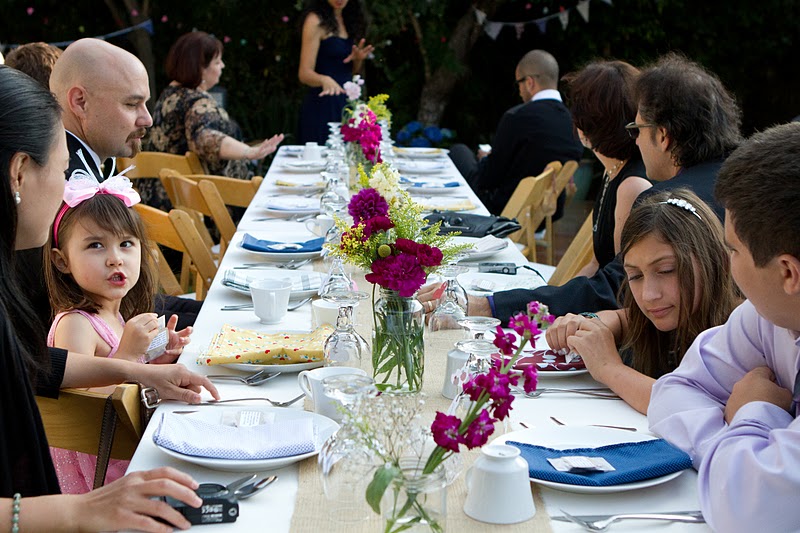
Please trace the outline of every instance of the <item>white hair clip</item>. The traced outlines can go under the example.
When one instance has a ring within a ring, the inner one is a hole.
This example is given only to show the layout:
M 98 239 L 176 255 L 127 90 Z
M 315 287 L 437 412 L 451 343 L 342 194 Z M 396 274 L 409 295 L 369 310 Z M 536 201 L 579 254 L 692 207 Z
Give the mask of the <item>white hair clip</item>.
M 660 203 L 674 205 L 690 212 L 695 215 L 698 219 L 702 220 L 695 207 L 689 202 L 683 199 L 679 198 L 669 198 L 669 199 Z

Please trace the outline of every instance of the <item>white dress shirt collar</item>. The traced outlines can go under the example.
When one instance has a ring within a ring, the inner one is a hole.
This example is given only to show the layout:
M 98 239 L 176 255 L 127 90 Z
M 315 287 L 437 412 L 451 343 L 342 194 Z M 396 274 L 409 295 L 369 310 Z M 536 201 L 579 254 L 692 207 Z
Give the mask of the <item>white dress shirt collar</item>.
M 538 92 L 532 97 L 530 101 L 534 101 L 546 99 L 553 99 L 561 102 L 563 101 L 559 91 L 552 89 L 546 89 Z

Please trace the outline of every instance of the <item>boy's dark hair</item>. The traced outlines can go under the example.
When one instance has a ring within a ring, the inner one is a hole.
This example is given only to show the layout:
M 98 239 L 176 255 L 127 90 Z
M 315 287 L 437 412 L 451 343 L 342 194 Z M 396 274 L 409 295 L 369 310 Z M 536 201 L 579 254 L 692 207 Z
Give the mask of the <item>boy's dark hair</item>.
M 715 196 L 728 213 L 736 235 L 749 250 L 756 266 L 763 267 L 774 257 L 786 253 L 800 259 L 800 160 L 800 123 L 790 123 L 771 128 L 754 135 L 742 144 L 725 162 L 720 171 L 715 188 Z

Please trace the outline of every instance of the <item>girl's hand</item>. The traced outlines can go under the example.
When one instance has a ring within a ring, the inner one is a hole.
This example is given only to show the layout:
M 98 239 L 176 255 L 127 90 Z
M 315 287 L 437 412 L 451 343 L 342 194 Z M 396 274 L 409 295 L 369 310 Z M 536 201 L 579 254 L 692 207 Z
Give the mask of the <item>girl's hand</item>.
M 178 315 L 172 315 L 167 323 L 166 327 L 169 337 L 168 343 L 163 354 L 149 363 L 154 364 L 168 364 L 177 360 L 182 353 L 183 349 L 190 341 L 190 336 L 193 330 L 192 326 L 179 331 L 175 330 L 178 320 Z
M 365 39 L 362 38 L 357 44 L 352 46 L 351 53 L 342 61 L 345 63 L 354 62 L 359 64 L 365 60 L 374 50 L 374 46 L 370 45 L 367 45 Z
M 324 76 L 322 80 L 322 84 L 321 86 L 322 90 L 319 96 L 336 95 L 343 94 L 344 90 L 334 79 L 329 76 Z
M 284 139 L 284 135 L 281 133 L 265 140 L 257 146 L 250 147 L 248 150 L 245 158 L 253 160 L 261 159 L 274 152 L 278 146 Z
M 582 316 L 573 314 L 568 314 L 557 318 L 552 325 L 545 330 L 545 333 L 548 346 L 554 351 L 558 352 L 570 349 L 566 340 L 578 331 L 580 323 L 588 319 Z
M 136 361 L 145 354 L 150 344 L 158 332 L 158 321 L 156 313 L 144 313 L 134 317 L 129 320 L 125 324 L 117 353 L 129 360 Z
M 165 502 L 152 497 L 169 496 L 196 508 L 202 504 L 202 500 L 194 491 L 199 485 L 191 477 L 172 468 L 164 467 L 153 470 L 131 473 L 114 482 L 85 494 L 69 497 L 74 499 L 74 524 L 76 528 L 84 531 L 107 531 L 125 529 L 132 529 L 149 532 L 168 533 L 174 530 L 172 526 L 158 522 L 154 517 L 160 518 L 181 529 L 188 529 L 191 525 L 187 519 Z
M 612 331 L 604 324 L 600 320 L 580 317 L 579 328 L 575 333 L 567 338 L 567 346 L 581 356 L 587 368 L 593 377 L 599 381 L 606 383 L 603 376 L 607 373 L 620 365 L 624 365 L 617 349 Z

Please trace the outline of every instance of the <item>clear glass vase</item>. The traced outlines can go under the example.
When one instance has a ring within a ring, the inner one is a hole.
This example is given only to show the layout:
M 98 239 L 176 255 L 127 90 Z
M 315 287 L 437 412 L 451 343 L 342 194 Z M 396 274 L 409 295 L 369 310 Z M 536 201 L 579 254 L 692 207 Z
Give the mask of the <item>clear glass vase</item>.
M 429 474 L 423 473 L 423 464 L 416 458 L 399 460 L 401 475 L 395 478 L 388 487 L 381 500 L 381 512 L 384 523 L 384 533 L 392 533 L 403 531 L 414 533 L 431 532 L 443 532 L 446 528 L 446 507 L 447 493 L 445 470 L 441 465 Z
M 415 297 L 402 297 L 395 291 L 380 287 L 380 297 L 373 305 L 374 324 L 372 350 L 373 377 L 379 390 L 404 390 L 416 392 L 421 391 L 424 369 L 424 314 L 422 304 Z

